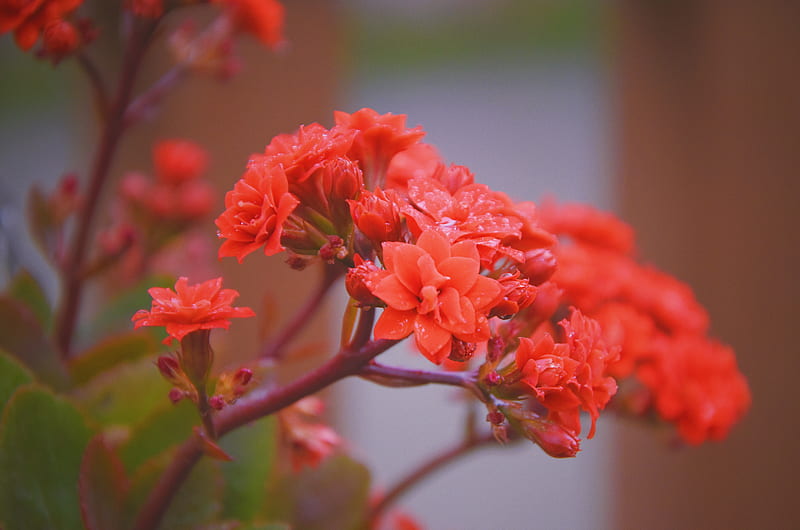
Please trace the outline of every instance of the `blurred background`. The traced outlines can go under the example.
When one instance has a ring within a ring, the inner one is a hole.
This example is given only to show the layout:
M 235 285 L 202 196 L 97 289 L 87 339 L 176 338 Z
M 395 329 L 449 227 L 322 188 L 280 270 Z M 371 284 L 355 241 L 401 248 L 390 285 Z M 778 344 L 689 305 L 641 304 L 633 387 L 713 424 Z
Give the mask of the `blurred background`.
M 477 179 L 520 199 L 582 200 L 617 212 L 637 229 L 641 257 L 691 284 L 711 315 L 715 335 L 734 346 L 754 396 L 752 410 L 726 441 L 695 448 L 674 448 L 669 433 L 603 416 L 596 436 L 573 461 L 554 461 L 529 445 L 486 450 L 437 474 L 400 502 L 430 529 L 605 528 L 799 528 L 800 515 L 793 504 L 800 467 L 795 447 L 800 431 L 800 403 L 792 380 L 800 371 L 800 347 L 792 341 L 799 290 L 800 110 L 800 4 L 789 2 L 664 2 L 553 0 L 286 0 L 288 49 L 276 55 L 245 39 L 240 44 L 245 70 L 228 83 L 193 77 L 166 100 L 165 112 L 132 131 L 117 162 L 117 173 L 128 167 L 150 169 L 149 151 L 154 139 L 183 135 L 209 148 L 220 197 L 240 175 L 249 154 L 261 151 L 273 135 L 313 121 L 331 126 L 333 109 L 352 111 L 364 107 L 408 116 L 409 125 L 422 125 L 446 160 L 471 167 Z M 4 35 L 0 53 L 0 283 L 21 263 L 47 279 L 49 271 L 26 241 L 23 214 L 25 190 L 32 182 L 51 183 L 66 169 L 84 173 L 95 132 L 83 82 L 69 62 L 54 70 L 19 53 Z M 463 408 L 448 388 L 386 389 L 350 380 L 335 388 L 331 414 L 354 456 L 371 465 L 375 485 L 386 486 L 460 436 Z M 253 257 L 241 265 L 219 262 L 227 283 L 243 290 L 242 304 L 259 308 L 268 289 L 280 303 L 279 320 L 303 299 L 303 282 L 279 260 Z M 342 302 L 340 297 L 314 325 L 320 333 L 336 334 Z M 230 349 L 248 351 L 253 347 L 256 323 L 246 324 Z M 169 58 L 156 47 L 143 83 L 164 71 Z M 392 353 L 397 362 L 413 363 L 413 353 Z

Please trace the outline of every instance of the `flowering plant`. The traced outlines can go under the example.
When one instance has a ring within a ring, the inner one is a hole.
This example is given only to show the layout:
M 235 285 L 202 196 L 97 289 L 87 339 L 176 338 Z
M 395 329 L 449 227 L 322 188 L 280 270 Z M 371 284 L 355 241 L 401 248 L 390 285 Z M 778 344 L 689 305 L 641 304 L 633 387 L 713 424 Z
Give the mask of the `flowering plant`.
M 54 191 L 31 190 L 30 229 L 62 280 L 60 302 L 53 311 L 35 278 L 21 271 L 0 298 L 1 324 L 0 522 L 7 529 L 39 527 L 134 528 L 418 528 L 418 522 L 388 508 L 425 473 L 419 471 L 381 495 L 370 495 L 364 467 L 344 455 L 341 437 L 321 420 L 323 404 L 316 392 L 353 375 L 390 388 L 437 384 L 458 388 L 467 407 L 482 410 L 485 421 L 469 421 L 464 439 L 426 470 L 483 446 L 529 440 L 553 457 L 575 457 L 580 449 L 583 416 L 589 417 L 586 438 L 594 437 L 603 411 L 674 425 L 681 439 L 692 445 L 723 438 L 749 407 L 750 393 L 730 348 L 708 336 L 709 318 L 686 284 L 636 260 L 633 230 L 613 216 L 583 205 L 521 202 L 476 181 L 468 167 L 446 164 L 419 127 L 409 128 L 403 115 L 381 114 L 371 109 L 334 113 L 332 128 L 313 123 L 276 137 L 248 161 L 240 179 L 232 184 L 216 222 L 220 258 L 263 260 L 279 254 L 299 274 L 319 276 L 317 291 L 280 332 L 238 366 L 222 366 L 210 343 L 211 332 L 257 313 L 234 305 L 238 292 L 222 287 L 223 279 L 152 279 L 161 261 L 188 242 L 214 207 L 214 192 L 202 178 L 209 157 L 203 148 L 182 138 L 158 142 L 153 149 L 154 179 L 138 171 L 123 174 L 109 211 L 102 211 L 101 192 L 109 180 L 111 162 L 124 132 L 155 107 L 166 90 L 188 73 L 231 76 L 235 62 L 231 40 L 242 31 L 275 48 L 282 40 L 283 7 L 274 0 L 213 0 L 216 17 L 202 33 L 181 25 L 169 39 L 176 65 L 161 79 L 134 99 L 133 82 L 147 48 L 166 14 L 200 1 L 126 0 L 123 11 L 127 26 L 125 58 L 114 99 L 87 51 L 97 31 L 90 21 L 75 18 L 82 1 L 0 0 L 0 32 L 13 32 L 17 45 L 53 62 L 75 59 L 89 75 L 102 121 L 102 136 L 85 193 L 74 176 L 65 177 Z M 334 284 L 344 284 L 349 297 L 343 309 L 340 348 L 319 365 L 287 383 L 280 380 L 281 368 L 293 363 L 290 346 Z M 87 283 L 103 279 L 134 286 L 129 297 L 105 302 L 94 330 L 79 332 L 80 305 Z M 431 365 L 423 370 L 386 364 L 380 354 L 413 335 L 413 346 Z M 134 329 L 121 330 L 102 316 L 122 314 Z M 111 219 L 104 231 L 93 230 L 98 213 Z M 157 371 L 169 385 L 159 387 Z

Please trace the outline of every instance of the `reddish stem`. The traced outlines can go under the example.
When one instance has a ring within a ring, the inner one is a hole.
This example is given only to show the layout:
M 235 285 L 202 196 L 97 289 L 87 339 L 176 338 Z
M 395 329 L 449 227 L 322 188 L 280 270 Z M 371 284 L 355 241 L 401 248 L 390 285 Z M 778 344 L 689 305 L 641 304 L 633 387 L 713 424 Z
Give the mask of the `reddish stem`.
M 85 51 L 80 51 L 76 57 L 79 65 L 86 75 L 92 88 L 96 108 L 101 119 L 105 119 L 108 111 L 109 99 L 106 84 L 102 76 L 95 63 L 86 55 Z
M 469 453 L 475 449 L 496 441 L 490 432 L 482 435 L 468 438 L 459 444 L 436 455 L 419 466 L 415 468 L 392 487 L 388 491 L 386 495 L 370 509 L 368 516 L 368 525 L 371 529 L 383 513 L 402 496 L 412 488 L 439 470 Z
M 77 219 L 77 228 L 65 266 L 62 272 L 62 298 L 56 322 L 56 341 L 62 358 L 69 358 L 84 282 L 83 268 L 93 223 L 103 188 L 108 178 L 110 167 L 120 139 L 124 130 L 124 116 L 132 95 L 134 82 L 157 21 L 137 20 L 127 45 L 123 59 L 123 64 L 114 100 L 107 115 L 101 138 L 90 175 L 84 206 Z
M 475 374 L 470 372 L 466 373 L 456 372 L 434 371 L 429 371 L 404 368 L 384 365 L 373 361 L 361 369 L 360 375 L 367 376 L 376 376 L 380 379 L 388 382 L 395 381 L 420 385 L 431 384 L 431 383 L 465 387 L 470 388 L 474 384 Z
M 217 433 L 220 437 L 237 428 L 282 409 L 309 395 L 313 394 L 346 377 L 357 374 L 365 364 L 397 342 L 392 340 L 377 340 L 361 345 L 355 349 L 350 349 L 341 351 L 324 364 L 286 386 L 249 400 L 242 400 L 237 405 L 224 410 L 217 415 L 214 423 Z M 157 527 L 175 494 L 203 454 L 202 441 L 194 436 L 185 441 L 179 448 L 164 473 L 151 491 L 136 520 L 135 530 L 148 530 Z

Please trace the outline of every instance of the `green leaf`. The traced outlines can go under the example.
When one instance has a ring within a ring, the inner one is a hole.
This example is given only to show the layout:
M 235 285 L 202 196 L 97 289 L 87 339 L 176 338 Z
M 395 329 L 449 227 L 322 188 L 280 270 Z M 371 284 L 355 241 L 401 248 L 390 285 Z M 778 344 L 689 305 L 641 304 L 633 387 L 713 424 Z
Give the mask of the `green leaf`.
M 81 465 L 79 483 L 79 492 L 81 511 L 84 524 L 88 530 L 101 530 L 123 528 L 125 522 L 123 509 L 129 486 L 123 465 L 119 457 L 100 434 L 94 437 L 89 443 L 85 451 Z
M 52 319 L 52 313 L 50 304 L 41 286 L 35 278 L 27 271 L 22 269 L 11 282 L 8 289 L 8 294 L 13 298 L 27 305 L 29 309 L 33 312 L 43 329 L 49 330 Z
M 120 446 L 120 454 L 126 468 L 131 472 L 139 468 L 144 462 L 153 458 L 184 440 L 192 434 L 192 427 L 199 424 L 199 416 L 193 403 L 188 400 L 184 400 L 175 405 L 167 402 L 132 429 L 131 434 L 127 441 Z
M 29 383 L 33 381 L 33 376 L 25 367 L 18 363 L 15 359 L 1 351 L 0 352 L 0 413 L 1 413 L 10 397 L 19 386 Z
M 82 454 L 91 435 L 80 413 L 70 404 L 39 385 L 32 384 L 21 387 L 14 393 L 6 406 L 0 427 L 0 525 L 6 530 L 56 529 L 65 530 L 83 528 L 79 507 L 77 487 Z
M 227 486 L 223 500 L 222 517 L 251 522 L 262 511 L 267 493 L 267 483 L 272 471 L 276 455 L 276 443 L 277 429 L 274 417 L 267 417 L 240 428 L 223 437 L 220 444 L 224 451 L 233 457 L 234 461 L 221 464 Z
M 193 469 L 172 500 L 158 528 L 162 530 L 180 530 L 199 527 L 213 521 L 220 512 L 224 483 L 218 462 L 204 457 Z M 144 464 L 133 479 L 127 510 L 129 520 L 133 521 L 140 508 L 144 503 L 173 456 L 170 452 Z
M 70 360 L 69 369 L 76 384 L 83 384 L 100 373 L 126 361 L 133 361 L 137 359 L 157 352 L 159 348 L 151 336 L 147 334 L 138 332 L 130 332 L 123 334 L 109 337 L 93 347 Z
M 69 377 L 54 347 L 47 337 L 45 332 L 31 309 L 25 304 L 15 299 L 5 295 L 0 295 L 0 348 L 18 359 L 35 374 L 42 381 L 56 389 L 66 389 L 70 384 Z
M 103 425 L 131 425 L 140 422 L 165 403 L 169 403 L 168 399 L 169 385 L 162 378 L 153 362 L 147 358 L 135 362 L 121 364 L 99 375 L 74 392 L 73 398 L 90 416 Z
M 168 275 L 154 275 L 146 278 L 132 287 L 124 291 L 105 304 L 88 328 L 88 336 L 104 337 L 111 333 L 129 331 L 134 327 L 130 319 L 139 309 L 149 309 L 153 301 L 147 290 L 152 287 L 173 287 L 176 278 Z M 166 336 L 161 328 L 147 328 L 146 332 L 159 341 Z
M 359 528 L 362 523 L 368 501 L 370 476 L 366 467 L 345 456 L 336 456 L 327 459 L 316 469 L 308 469 L 296 475 L 285 477 L 273 485 L 267 500 L 269 516 L 273 519 L 288 521 L 292 527 L 308 530 L 324 530 L 333 528 L 345 530 Z

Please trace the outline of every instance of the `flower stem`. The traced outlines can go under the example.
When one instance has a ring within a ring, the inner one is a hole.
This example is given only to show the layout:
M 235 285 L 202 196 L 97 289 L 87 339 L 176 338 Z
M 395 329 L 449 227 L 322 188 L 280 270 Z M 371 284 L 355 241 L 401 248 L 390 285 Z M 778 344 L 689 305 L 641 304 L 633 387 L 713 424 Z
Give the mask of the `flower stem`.
M 385 384 L 389 386 L 419 386 L 434 383 L 454 386 L 469 387 L 474 382 L 475 374 L 455 372 L 418 370 L 384 365 L 374 361 L 362 368 L 359 374 L 380 384 Z
M 109 105 L 109 97 L 105 81 L 102 76 L 96 65 L 84 51 L 80 51 L 76 57 L 79 65 L 85 74 L 92 88 L 96 109 L 101 120 L 106 119 Z
M 136 76 L 156 25 L 156 21 L 144 20 L 137 20 L 128 42 L 123 59 L 123 64 L 114 100 L 107 112 L 102 134 L 90 174 L 88 187 L 83 207 L 77 219 L 77 226 L 70 252 L 62 272 L 62 297 L 55 326 L 56 340 L 61 356 L 65 359 L 69 357 L 84 284 L 83 268 L 94 219 L 104 185 L 108 179 L 111 164 L 124 129 L 124 116 L 130 101 Z M 85 70 L 89 63 L 81 61 Z M 90 78 L 94 78 L 94 74 L 90 73 Z
M 291 341 L 305 326 L 320 307 L 326 295 L 330 289 L 341 276 L 343 271 L 338 265 L 325 265 L 323 272 L 323 277 L 316 289 L 303 305 L 297 311 L 277 336 L 266 343 L 259 355 L 262 358 L 277 360 L 285 356 L 285 348 Z
M 341 351 L 321 366 L 282 388 L 262 394 L 253 394 L 251 398 L 241 400 L 237 405 L 224 410 L 217 415 L 214 423 L 216 432 L 220 437 L 237 428 L 282 409 L 309 395 L 315 393 L 340 380 L 358 373 L 370 360 L 398 342 L 393 340 L 377 340 L 360 345 L 355 349 L 346 349 Z M 203 454 L 202 441 L 193 435 L 181 445 L 165 471 L 156 484 L 139 513 L 134 528 L 138 530 L 148 530 L 157 527 L 175 494 Z
M 452 463 L 476 449 L 496 442 L 491 432 L 477 436 L 469 437 L 460 443 L 441 452 L 414 469 L 389 489 L 386 495 L 370 509 L 367 520 L 369 524 L 367 526 L 371 528 L 382 514 L 401 497 L 412 488 L 442 468 Z

